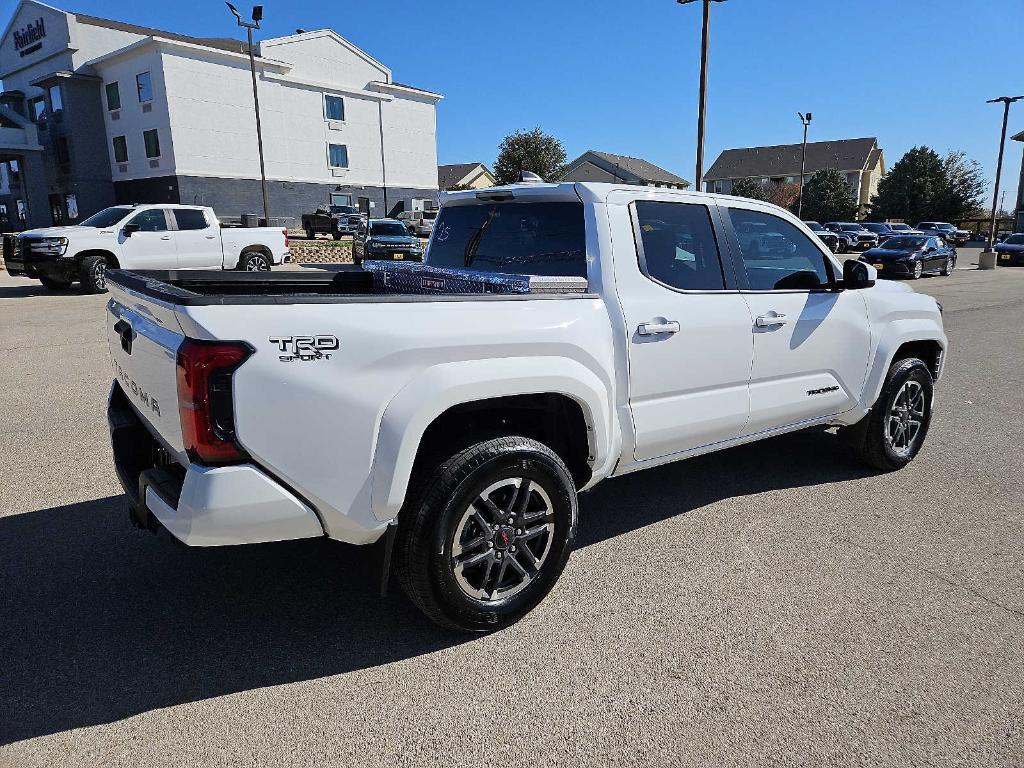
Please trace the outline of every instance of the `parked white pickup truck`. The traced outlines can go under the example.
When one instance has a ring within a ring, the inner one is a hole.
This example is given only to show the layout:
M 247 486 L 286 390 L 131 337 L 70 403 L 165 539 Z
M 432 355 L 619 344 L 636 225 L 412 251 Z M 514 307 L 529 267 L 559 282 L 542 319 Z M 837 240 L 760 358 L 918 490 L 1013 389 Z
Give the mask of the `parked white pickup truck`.
M 115 462 L 137 526 L 165 529 L 189 546 L 226 545 L 324 536 L 360 545 L 383 540 L 385 578 L 392 565 L 409 598 L 431 618 L 447 627 L 486 632 L 513 622 L 542 600 L 566 564 L 577 528 L 577 494 L 611 477 L 815 425 L 837 425 L 863 459 L 881 470 L 897 470 L 912 461 L 925 439 L 947 344 L 938 304 L 901 283 L 877 282 L 869 264 L 838 261 L 802 222 L 778 207 L 734 197 L 617 185 L 568 184 L 514 186 L 446 195 L 428 247 L 425 278 L 407 265 L 422 295 L 406 295 L 364 270 L 225 275 L 112 272 L 107 332 L 115 375 L 108 406 Z M 464 285 L 497 274 L 565 277 L 561 292 L 495 293 L 445 293 L 449 280 Z M 735 233 L 755 225 L 792 246 L 754 254 Z
M 63 290 L 78 280 L 87 293 L 100 293 L 106 291 L 105 270 L 118 268 L 134 270 L 235 269 L 264 272 L 288 257 L 287 230 L 275 227 L 241 228 L 223 228 L 211 207 L 168 205 L 115 206 L 100 211 L 77 225 L 29 230 L 5 240 L 5 263 L 10 274 L 38 278 L 48 289 Z

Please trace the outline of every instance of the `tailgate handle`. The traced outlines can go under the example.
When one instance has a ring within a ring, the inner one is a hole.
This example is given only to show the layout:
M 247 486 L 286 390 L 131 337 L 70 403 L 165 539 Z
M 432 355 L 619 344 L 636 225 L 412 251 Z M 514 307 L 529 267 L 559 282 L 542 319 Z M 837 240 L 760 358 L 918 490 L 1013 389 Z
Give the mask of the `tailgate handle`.
M 134 337 L 134 333 L 130 324 L 122 318 L 114 324 L 113 329 L 120 337 L 122 349 L 129 355 L 132 353 L 132 344 Z

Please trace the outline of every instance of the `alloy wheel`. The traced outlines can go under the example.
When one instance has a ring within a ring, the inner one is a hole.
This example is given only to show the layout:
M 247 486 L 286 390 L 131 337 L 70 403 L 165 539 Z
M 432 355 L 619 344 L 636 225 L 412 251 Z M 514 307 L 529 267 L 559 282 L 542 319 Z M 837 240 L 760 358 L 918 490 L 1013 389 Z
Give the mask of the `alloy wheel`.
M 270 266 L 263 257 L 257 256 L 252 256 L 246 262 L 246 271 L 270 271 Z
M 102 291 L 106 289 L 105 280 L 106 263 L 101 259 L 96 261 L 92 271 L 93 282 L 96 289 Z
M 925 419 L 925 393 L 921 383 L 912 379 L 905 382 L 894 399 L 885 422 L 885 439 L 894 454 L 902 458 L 910 456 L 919 436 Z
M 923 266 L 921 261 L 915 261 L 913 269 L 913 277 L 916 279 L 921 277 L 923 273 Z
M 522 591 L 538 576 L 552 548 L 555 533 L 554 508 L 549 496 L 539 484 L 526 478 L 516 477 L 501 480 L 489 486 L 468 504 L 454 531 L 451 561 L 456 583 L 465 594 L 474 599 L 488 602 L 506 599 Z

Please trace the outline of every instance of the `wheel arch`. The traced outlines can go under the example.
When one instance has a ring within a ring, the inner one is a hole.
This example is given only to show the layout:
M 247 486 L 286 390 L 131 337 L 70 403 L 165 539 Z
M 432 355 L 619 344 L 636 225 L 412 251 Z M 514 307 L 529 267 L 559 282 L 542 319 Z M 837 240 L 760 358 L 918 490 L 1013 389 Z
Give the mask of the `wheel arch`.
M 475 438 L 493 437 L 499 434 L 520 434 L 542 441 L 564 459 L 580 489 L 611 473 L 620 438 L 614 427 L 609 387 L 591 370 L 577 361 L 561 358 L 512 358 L 495 360 L 478 360 L 437 365 L 412 380 L 388 403 L 380 421 L 371 470 L 371 502 L 374 515 L 380 521 L 394 519 L 403 504 L 415 470 L 439 452 L 462 445 Z
M 87 258 L 93 256 L 101 256 L 106 260 L 108 268 L 117 269 L 121 268 L 119 260 L 113 252 L 108 250 L 95 248 L 81 251 L 75 254 L 74 258 L 79 265 Z
M 890 330 L 894 331 L 880 342 L 874 356 L 868 375 L 865 388 L 865 411 L 872 407 L 880 394 L 888 372 L 895 361 L 909 357 L 920 357 L 928 366 L 934 379 L 938 380 L 941 374 L 945 355 L 948 348 L 948 342 L 944 334 L 932 322 L 924 320 L 906 320 L 893 323 Z
M 259 254 L 265 256 L 271 265 L 274 263 L 273 254 L 270 248 L 261 244 L 251 244 L 242 248 L 237 263 L 237 267 L 241 269 L 245 257 L 250 254 Z

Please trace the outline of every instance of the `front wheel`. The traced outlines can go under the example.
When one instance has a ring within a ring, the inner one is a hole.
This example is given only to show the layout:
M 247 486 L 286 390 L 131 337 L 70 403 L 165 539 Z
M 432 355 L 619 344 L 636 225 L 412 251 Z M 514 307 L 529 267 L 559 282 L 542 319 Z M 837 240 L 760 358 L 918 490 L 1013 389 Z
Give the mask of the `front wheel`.
M 305 238 L 311 240 L 315 239 L 316 234 L 312 226 L 307 224 L 304 230 Z
M 242 255 L 239 268 L 245 271 L 270 271 L 271 266 L 269 259 L 263 254 L 255 252 L 251 252 Z
M 862 461 L 880 470 L 891 471 L 904 467 L 914 459 L 922 446 L 930 426 L 933 389 L 933 378 L 925 362 L 917 358 L 907 358 L 894 363 L 890 369 L 880 395 L 870 413 L 858 424 L 850 428 L 853 446 Z
M 486 440 L 456 453 L 420 479 L 420 489 L 401 511 L 395 547 L 397 576 L 410 600 L 431 619 L 445 628 L 477 633 L 493 631 L 512 624 L 536 606 L 550 591 L 566 565 L 575 538 L 577 503 L 575 487 L 563 460 L 545 445 L 529 438 L 513 436 Z
M 950 276 L 955 267 L 955 263 L 953 257 L 948 257 L 945 262 L 941 271 L 941 275 L 946 276 Z
M 918 260 L 914 262 L 911 273 L 911 279 L 917 280 L 922 276 L 923 272 L 923 263 Z
M 106 259 L 100 255 L 92 255 L 82 260 L 80 267 L 80 277 L 83 290 L 90 294 L 97 294 L 106 292 L 105 272 L 107 267 Z

